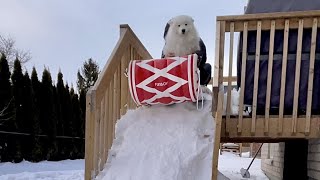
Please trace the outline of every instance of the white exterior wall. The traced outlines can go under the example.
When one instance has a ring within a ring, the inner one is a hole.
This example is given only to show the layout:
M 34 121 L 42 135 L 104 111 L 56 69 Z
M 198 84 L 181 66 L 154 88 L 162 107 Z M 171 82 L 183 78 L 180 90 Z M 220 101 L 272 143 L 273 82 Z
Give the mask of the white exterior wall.
M 317 140 L 309 140 L 308 155 L 308 175 L 310 180 L 320 180 L 320 139 L 315 139 Z
M 285 145 L 284 143 L 265 143 L 262 148 L 261 151 L 261 168 L 264 172 L 269 178 L 271 180 L 282 180 L 283 176 L 284 149 Z

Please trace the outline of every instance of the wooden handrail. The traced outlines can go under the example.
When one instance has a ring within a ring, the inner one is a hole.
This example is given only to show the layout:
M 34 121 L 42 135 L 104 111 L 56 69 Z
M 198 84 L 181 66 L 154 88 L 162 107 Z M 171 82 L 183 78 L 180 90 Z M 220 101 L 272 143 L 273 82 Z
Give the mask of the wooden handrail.
M 120 25 L 120 37 L 115 47 L 105 65 L 96 82 L 93 87 L 91 87 L 87 93 L 86 102 L 86 134 L 85 141 L 86 139 L 85 150 L 85 180 L 91 180 L 102 170 L 108 157 L 108 152 L 112 145 L 115 133 L 115 125 L 117 121 L 128 109 L 132 109 L 136 107 L 130 96 L 128 88 L 128 81 L 125 75 L 126 70 L 130 61 L 130 60 L 151 59 L 152 57 L 150 54 L 127 24 Z
M 120 37 L 118 42 L 106 63 L 95 84 L 92 89 L 92 90 L 96 90 L 100 92 L 100 87 L 102 91 L 106 89 L 106 85 L 110 80 L 111 76 L 114 72 L 115 71 L 114 67 L 120 64 L 120 60 L 126 48 L 130 45 L 136 48 L 137 53 L 141 56 L 145 57 L 147 59 L 151 59 L 152 57 L 150 54 L 135 34 L 132 30 L 128 24 L 121 24 L 120 27 Z
M 305 11 L 285 12 L 269 13 L 249 14 L 241 15 L 221 16 L 217 16 L 217 21 L 242 21 L 261 20 L 279 19 L 294 18 L 304 18 L 319 17 L 320 15 L 320 10 L 314 10 L 312 11 Z

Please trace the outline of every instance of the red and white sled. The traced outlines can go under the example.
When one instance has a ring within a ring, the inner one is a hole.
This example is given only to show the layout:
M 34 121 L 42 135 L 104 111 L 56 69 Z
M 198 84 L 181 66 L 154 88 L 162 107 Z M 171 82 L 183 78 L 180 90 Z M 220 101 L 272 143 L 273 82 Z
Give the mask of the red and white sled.
M 172 57 L 161 59 L 139 60 L 134 60 L 129 63 L 128 74 L 130 94 L 137 105 L 149 105 L 162 104 L 167 105 L 189 101 L 195 102 L 197 100 L 200 83 L 199 71 L 197 67 L 197 62 L 198 56 L 195 54 L 181 57 Z

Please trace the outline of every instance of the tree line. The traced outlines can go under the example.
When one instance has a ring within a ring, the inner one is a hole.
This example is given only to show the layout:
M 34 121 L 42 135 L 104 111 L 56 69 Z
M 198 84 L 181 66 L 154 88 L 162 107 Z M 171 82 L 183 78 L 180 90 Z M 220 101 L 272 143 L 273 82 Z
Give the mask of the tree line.
M 56 160 L 84 158 L 85 116 L 85 96 L 88 89 L 97 79 L 99 72 L 99 68 L 96 62 L 91 59 L 87 60 L 77 75 L 77 92 L 64 81 L 62 72 L 57 73 L 57 84 L 53 83 L 50 71 L 46 67 L 42 73 L 41 80 L 38 79 L 38 75 L 34 66 L 30 76 L 27 71 L 22 72 L 21 61 L 18 59 L 14 60 L 13 68 L 10 68 L 7 58 L 4 54 L 0 54 L 0 153 L 0 162 L 19 162 L 25 159 L 29 161 L 36 162 L 43 160 Z

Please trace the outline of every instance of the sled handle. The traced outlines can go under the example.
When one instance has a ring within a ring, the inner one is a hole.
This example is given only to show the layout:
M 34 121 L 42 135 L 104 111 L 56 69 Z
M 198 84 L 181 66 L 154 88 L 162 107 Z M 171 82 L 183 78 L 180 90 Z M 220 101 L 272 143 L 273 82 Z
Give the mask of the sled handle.
M 126 68 L 124 74 L 128 79 L 128 68 Z

